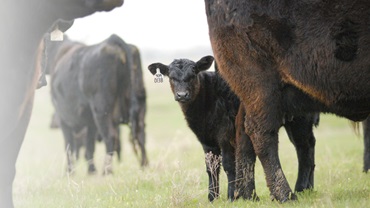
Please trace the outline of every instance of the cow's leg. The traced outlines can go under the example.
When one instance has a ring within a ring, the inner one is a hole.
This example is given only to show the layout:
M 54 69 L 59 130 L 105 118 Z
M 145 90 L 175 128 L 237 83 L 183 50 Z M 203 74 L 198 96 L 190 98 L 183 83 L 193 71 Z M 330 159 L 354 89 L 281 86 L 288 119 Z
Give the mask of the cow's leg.
M 86 148 L 86 142 L 87 132 L 87 128 L 81 128 L 83 129 L 78 132 L 74 132 L 74 138 L 75 148 L 74 153 L 75 151 L 75 156 L 76 160 L 78 160 L 80 155 L 80 150 L 84 145 Z M 86 153 L 85 156 L 86 158 Z
M 312 189 L 314 186 L 314 179 L 315 157 L 315 138 L 313 132 L 314 118 L 314 114 L 307 114 L 307 116 L 302 116 L 296 117 L 291 121 L 286 121 L 285 125 L 284 125 L 290 140 L 294 145 L 297 152 L 298 160 L 298 176 L 295 188 L 295 192 L 300 192 L 307 189 Z
M 60 120 L 60 125 L 64 136 L 65 142 L 65 147 L 67 159 L 67 167 L 68 173 L 73 173 L 74 169 L 73 165 L 74 161 L 73 157 L 73 153 L 75 149 L 75 143 L 74 138 L 73 129 L 66 124 L 63 120 Z
M 93 101 L 90 105 L 92 110 L 95 123 L 96 126 L 100 135 L 103 139 L 105 143 L 106 147 L 106 154 L 103 167 L 103 173 L 104 175 L 113 173 L 112 172 L 112 163 L 114 151 L 116 150 L 119 140 L 118 129 L 119 127 L 117 122 L 117 124 L 113 122 L 113 119 L 111 113 L 106 111 L 108 109 L 113 109 L 113 107 L 105 106 L 106 105 L 97 106 L 99 105 L 94 105 Z M 101 104 L 104 102 L 95 102 Z
M 281 98 L 281 91 L 275 87 L 279 86 L 279 79 L 275 79 L 276 83 L 274 83 L 274 77 L 266 75 L 260 75 L 262 79 L 255 82 L 252 80 L 248 80 L 249 84 L 256 85 L 253 87 L 256 92 L 249 92 L 247 101 L 244 96 L 243 102 L 245 103 L 246 115 L 245 124 L 246 132 L 250 137 L 253 144 L 253 147 L 263 167 L 266 177 L 267 184 L 271 194 L 272 199 L 275 199 L 281 202 L 296 198 L 289 185 L 283 172 L 280 162 L 278 151 L 278 133 L 283 121 L 283 112 Z M 271 79 L 267 81 L 264 79 Z
M 364 121 L 363 121 L 364 139 L 364 164 L 363 171 L 367 173 L 370 168 L 370 117 L 369 117 Z
M 0 125 L 0 132 L 4 135 L 1 135 L 0 144 L 0 207 L 13 207 L 13 203 L 12 190 L 13 183 L 16 172 L 15 166 L 18 155 L 28 126 L 32 110 L 33 102 L 33 96 L 30 96 L 30 100 L 26 105 L 23 113 L 16 124 L 17 126 L 7 134 L 10 129 L 4 129 Z
M 296 199 L 296 197 L 290 188 L 282 169 L 279 158 L 278 153 L 278 141 L 277 128 L 275 132 L 253 133 L 251 137 L 252 142 L 256 153 L 262 164 L 266 177 L 267 184 L 271 193 L 271 198 L 283 202 Z
M 96 137 L 97 132 L 96 127 L 94 123 L 91 123 L 88 125 L 86 138 L 84 140 L 86 149 L 85 156 L 88 163 L 88 174 L 92 174 L 96 173 L 96 169 L 94 163 L 94 157 Z
M 208 198 L 211 202 L 215 199 L 219 197 L 219 177 L 221 161 L 221 153 L 219 148 L 211 147 L 209 147 L 205 145 L 203 145 L 203 149 L 205 153 L 205 157 L 206 169 L 208 175 L 209 181 L 209 191 Z
M 234 196 L 235 186 L 235 176 L 236 178 L 235 169 L 235 150 L 233 146 L 231 145 L 230 141 L 224 141 L 222 145 L 221 143 L 222 151 L 222 162 L 223 168 L 227 176 L 228 180 L 228 199 L 232 201 L 236 198 Z
M 256 155 L 251 141 L 249 136 L 245 132 L 244 122 L 245 114 L 244 109 L 242 105 L 240 105 L 238 114 L 235 121 L 236 129 L 236 152 L 235 156 L 236 162 L 235 160 L 236 166 L 236 183 L 235 198 L 243 197 L 243 199 L 254 200 L 259 200 L 259 199 L 256 193 L 255 182 L 255 169 Z

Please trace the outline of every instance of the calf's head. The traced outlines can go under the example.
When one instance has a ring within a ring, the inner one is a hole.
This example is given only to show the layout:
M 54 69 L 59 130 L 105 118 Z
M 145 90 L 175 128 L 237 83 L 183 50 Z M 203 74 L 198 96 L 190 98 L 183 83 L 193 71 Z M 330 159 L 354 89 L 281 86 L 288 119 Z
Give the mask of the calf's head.
M 161 63 L 154 63 L 148 66 L 149 70 L 154 76 L 159 68 L 161 74 L 165 76 L 169 77 L 170 85 L 176 101 L 183 103 L 189 102 L 195 99 L 199 91 L 200 87 L 200 82 L 198 76 L 199 72 L 209 69 L 213 62 L 214 58 L 211 56 L 205 56 L 196 62 L 186 59 L 176 59 L 169 65 L 165 65 Z

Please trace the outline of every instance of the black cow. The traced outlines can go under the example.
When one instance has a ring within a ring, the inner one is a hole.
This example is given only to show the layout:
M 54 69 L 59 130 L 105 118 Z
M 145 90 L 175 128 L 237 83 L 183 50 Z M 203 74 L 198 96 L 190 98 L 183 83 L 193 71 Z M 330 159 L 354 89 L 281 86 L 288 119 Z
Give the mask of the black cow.
M 175 60 L 168 66 L 161 63 L 156 63 L 152 64 L 148 67 L 153 76 L 158 68 L 162 74 L 169 77 L 171 88 L 176 101 L 178 101 L 189 126 L 196 136 L 201 144 L 206 155 L 206 161 L 207 171 L 209 178 L 209 192 L 208 197 L 211 202 L 219 195 L 219 176 L 221 160 L 222 155 L 222 164 L 227 175 L 228 179 L 228 198 L 232 200 L 239 197 L 256 199 L 257 195 L 252 195 L 255 188 L 254 181 L 254 168 L 256 156 L 252 145 L 248 136 L 244 132 L 244 108 L 239 105 L 239 99 L 229 88 L 227 84 L 219 75 L 216 66 L 216 72 L 205 72 L 211 65 L 213 61 L 213 56 L 206 56 L 196 62 L 186 59 L 181 59 Z M 313 188 L 314 182 L 314 156 L 315 138 L 312 131 L 313 125 L 318 125 L 318 113 L 315 113 L 287 119 L 285 123 L 285 127 L 289 137 L 296 148 L 299 162 L 299 168 L 296 186 L 297 191 Z M 245 187 L 250 188 L 251 192 L 247 192 Z
M 13 207 L 12 192 L 12 186 L 15 174 L 15 164 L 29 121 L 32 109 L 34 93 L 37 84 L 39 73 L 35 71 L 35 52 L 42 36 L 58 18 L 69 20 L 89 15 L 97 11 L 108 11 L 118 6 L 122 6 L 123 0 L 51 0 L 47 1 L 35 0 L 21 1 L 5 0 L 1 2 L 0 15 L 2 20 L 0 38 L 0 62 L 1 66 L 0 91 L 2 98 L 0 102 L 0 207 Z
M 68 169 L 71 173 L 73 169 L 71 154 L 77 150 L 75 137 L 83 128 L 87 127 L 87 132 L 85 141 L 86 149 L 86 158 L 89 162 L 88 173 L 95 173 L 95 166 L 93 160 L 93 155 L 95 147 L 95 139 L 100 138 L 105 142 L 107 155 L 105 159 L 103 173 L 107 174 L 112 172 L 112 156 L 114 151 L 120 152 L 119 125 L 122 121 L 128 121 L 130 116 L 129 111 L 131 99 L 131 80 L 132 60 L 131 49 L 129 45 L 116 35 L 112 35 L 107 39 L 99 44 L 88 46 L 67 39 L 61 43 L 56 44 L 50 43 L 45 45 L 46 49 L 46 55 L 49 61 L 46 62 L 46 71 L 53 71 L 51 78 L 51 91 L 53 104 L 60 119 L 60 123 L 65 140 L 68 163 Z
M 130 117 L 121 117 L 120 123 L 129 125 L 130 131 L 129 137 L 136 155 L 139 156 L 138 149 L 139 147 L 141 155 L 140 162 L 141 166 L 148 166 L 148 159 L 146 154 L 145 143 L 146 138 L 145 131 L 146 100 L 146 94 L 143 77 L 140 52 L 136 45 L 128 44 L 132 55 L 131 74 L 131 103 L 129 109 Z M 44 63 L 43 71 L 53 77 L 55 69 L 55 63 L 64 57 L 64 53 L 67 53 L 69 47 L 76 44 L 75 42 L 69 41 L 67 36 L 63 36 L 66 41 L 58 42 L 50 42 L 47 33 L 44 40 L 44 41 L 48 47 L 41 48 L 40 50 L 43 51 L 44 57 L 47 61 L 39 61 Z M 77 160 L 79 156 L 79 151 L 82 146 L 85 146 L 85 140 L 87 136 L 87 132 L 84 127 L 80 132 L 74 134 L 74 149 L 71 153 L 75 153 Z M 52 115 L 51 128 L 58 128 L 60 125 L 60 119 L 56 112 Z M 101 137 L 97 134 L 95 138 L 101 142 Z M 126 112 L 125 106 L 122 106 L 121 112 Z M 120 154 L 120 148 L 116 150 L 119 156 Z
M 221 74 L 240 98 L 247 111 L 246 116 L 245 131 L 250 136 L 255 150 L 263 166 L 268 187 L 273 197 L 281 202 L 297 198 L 292 192 L 282 170 L 278 154 L 278 131 L 286 115 L 293 115 L 308 112 L 328 112 L 357 121 L 365 120 L 370 114 L 370 32 L 368 23 L 370 8 L 368 1 L 354 1 L 350 0 L 330 1 L 285 1 L 281 0 L 267 1 L 245 0 L 205 0 L 205 5 L 211 43 Z

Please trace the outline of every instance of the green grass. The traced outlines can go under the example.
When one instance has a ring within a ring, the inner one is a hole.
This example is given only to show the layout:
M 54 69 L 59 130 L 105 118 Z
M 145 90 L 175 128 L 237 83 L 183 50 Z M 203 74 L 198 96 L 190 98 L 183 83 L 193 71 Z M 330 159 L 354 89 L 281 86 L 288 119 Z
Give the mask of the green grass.
M 147 148 L 150 164 L 148 168 L 141 169 L 128 141 L 128 127 L 122 127 L 122 136 L 123 150 L 121 163 L 114 159 L 114 176 L 102 176 L 102 166 L 105 149 L 103 143 L 98 143 L 95 154 L 95 160 L 98 170 L 97 175 L 87 176 L 87 163 L 83 160 L 77 161 L 75 174 L 71 176 L 66 175 L 66 163 L 64 151 L 64 141 L 60 130 L 53 130 L 48 127 L 53 110 L 50 99 L 48 87 L 37 91 L 32 119 L 17 162 L 17 173 L 14 185 L 14 202 L 16 207 L 23 208 L 44 208 L 64 207 L 68 208 L 119 207 L 275 207 L 365 207 L 370 205 L 370 174 L 362 174 L 363 141 L 361 136 L 356 136 L 350 124 L 347 120 L 330 115 L 322 115 L 319 127 L 314 130 L 317 139 L 316 150 L 315 190 L 299 194 L 299 201 L 282 204 L 271 201 L 260 162 L 257 160 L 256 173 L 256 180 L 257 192 L 261 200 L 257 202 L 245 201 L 241 200 L 231 203 L 227 201 L 226 196 L 227 187 L 225 173 L 221 173 L 221 197 L 213 203 L 207 202 L 207 193 L 208 179 L 205 170 L 204 156 L 201 146 L 186 124 L 179 107 L 172 97 L 167 78 L 163 84 L 154 84 L 149 73 L 145 71 L 148 102 L 148 108 L 146 121 L 147 127 Z M 293 189 L 297 175 L 297 160 L 294 148 L 287 137 L 285 131 L 281 128 L 280 135 L 280 157 L 284 172 Z

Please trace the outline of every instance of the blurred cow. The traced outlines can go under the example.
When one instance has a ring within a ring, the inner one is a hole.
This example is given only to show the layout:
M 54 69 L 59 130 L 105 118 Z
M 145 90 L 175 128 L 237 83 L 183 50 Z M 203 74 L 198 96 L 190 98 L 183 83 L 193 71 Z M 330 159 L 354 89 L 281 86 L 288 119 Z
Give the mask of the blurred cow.
M 119 123 L 129 124 L 131 129 L 130 137 L 136 154 L 136 146 L 140 146 L 141 152 L 141 166 L 148 165 L 145 148 L 145 127 L 146 95 L 142 78 L 141 61 L 139 51 L 135 46 L 126 44 L 123 40 L 115 35 L 113 35 L 106 40 L 99 44 L 88 46 L 69 40 L 65 35 L 65 41 L 57 43 L 45 41 L 45 59 L 46 57 L 45 71 L 51 73 L 52 100 L 56 109 L 56 114 L 60 123 L 66 140 L 69 172 L 73 170 L 71 154 L 75 152 L 77 156 L 81 146 L 87 147 L 85 156 L 89 163 L 88 173 L 96 172 L 93 160 L 94 147 L 96 139 L 105 141 L 107 149 L 107 158 L 103 173 L 110 173 L 110 158 L 115 150 L 120 155 Z
M 12 186 L 15 174 L 15 165 L 17 158 L 29 121 L 32 109 L 34 93 L 38 80 L 39 72 L 35 70 L 35 52 L 42 36 L 51 26 L 58 19 L 70 20 L 89 15 L 97 11 L 108 11 L 123 4 L 123 0 L 51 0 L 47 1 L 39 0 L 16 1 L 10 0 L 1 1 L 0 14 L 2 20 L 0 38 L 0 62 L 2 70 L 0 81 L 0 94 L 2 97 L 0 103 L 0 207 L 13 207 L 12 190 Z

